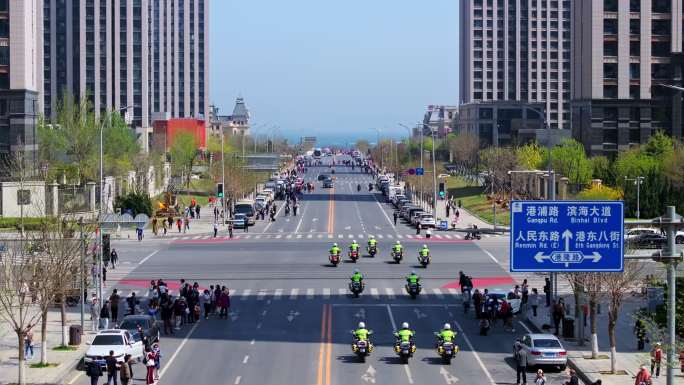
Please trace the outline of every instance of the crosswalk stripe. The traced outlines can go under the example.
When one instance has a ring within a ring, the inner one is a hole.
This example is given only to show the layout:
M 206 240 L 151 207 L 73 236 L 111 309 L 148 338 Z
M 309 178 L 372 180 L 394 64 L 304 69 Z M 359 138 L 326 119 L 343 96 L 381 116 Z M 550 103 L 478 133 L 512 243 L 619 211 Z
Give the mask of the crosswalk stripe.
M 241 299 L 246 301 L 251 293 L 251 289 L 245 289 L 243 292 Z
M 448 292 L 452 295 L 457 296 L 459 295 L 459 292 L 454 288 L 448 288 Z
M 353 237 L 352 233 L 351 235 L 350 233 L 348 236 L 349 239 L 352 239 Z
M 308 288 L 306 291 L 306 295 L 307 299 L 313 299 L 314 297 L 315 290 L 312 288 Z
M 402 239 L 403 237 L 403 235 L 399 234 L 397 234 L 397 238 Z
M 331 239 L 333 236 L 333 234 L 328 234 L 328 239 Z
M 347 294 L 347 290 L 343 288 L 339 288 L 338 291 L 338 295 L 341 296 L 345 296 Z
M 274 299 L 278 300 L 281 299 L 283 291 L 283 289 L 276 289 L 274 293 Z
M 379 298 L 379 292 L 377 288 L 372 288 L 370 289 L 371 295 L 375 298 Z
M 257 235 L 256 234 L 255 239 L 260 239 L 261 237 L 261 235 Z
M 363 239 L 364 238 L 364 234 L 359 234 L 358 238 Z
M 441 291 L 441 289 L 437 288 L 433 288 L 432 290 L 435 295 L 439 298 L 443 298 L 444 297 Z
M 260 289 L 258 292 L 257 296 L 257 300 L 263 300 L 265 297 L 267 293 L 266 289 Z
M 448 234 L 445 234 L 444 237 L 448 239 L 452 239 L 452 236 Z
M 291 290 L 289 298 L 292 299 L 292 300 L 297 298 L 299 290 L 298 288 L 293 288 Z
M 308 234 L 307 237 L 309 239 L 313 237 L 312 234 Z
M 245 235 L 244 238 L 246 239 L 250 239 L 251 237 L 251 235 Z
M 301 234 L 297 234 L 296 238 L 299 239 L 301 239 L 303 235 Z
M 194 240 L 202 238 L 202 236 L 196 236 L 191 239 L 196 239 Z
M 344 235 L 343 234 L 339 234 L 338 237 L 339 239 L 340 237 L 340 239 L 344 237 Z
M 440 239 L 443 237 L 441 235 L 437 234 L 435 234 L 434 237 L 438 239 Z
M 329 299 L 331 295 L 331 289 L 329 288 L 324 288 L 323 291 L 323 296 L 325 299 Z
M 382 237 L 384 236 L 380 234 L 379 233 L 376 237 L 380 239 L 384 238 Z
M 385 288 L 386 294 L 390 299 L 394 299 L 395 297 L 394 289 L 387 287 L 389 288 Z
M 387 238 L 392 239 L 393 239 L 393 237 L 390 233 L 389 235 L 388 233 Z
M 280 235 L 276 235 L 276 237 L 274 238 L 279 239 L 283 236 L 279 234 Z
M 292 234 L 288 234 L 286 237 L 287 239 L 291 239 L 292 238 Z

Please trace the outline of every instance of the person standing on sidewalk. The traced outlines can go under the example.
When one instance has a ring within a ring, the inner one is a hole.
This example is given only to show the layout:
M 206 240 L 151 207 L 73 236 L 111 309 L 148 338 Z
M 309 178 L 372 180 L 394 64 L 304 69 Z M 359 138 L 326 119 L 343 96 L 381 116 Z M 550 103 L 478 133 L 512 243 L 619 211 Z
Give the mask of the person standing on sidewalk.
M 117 385 L 117 360 L 114 356 L 114 351 L 110 349 L 109 354 L 105 359 L 105 363 L 107 372 L 107 385 L 112 385 L 113 380 L 113 385 Z
M 110 306 L 111 320 L 116 324 L 118 320 L 118 308 L 120 300 L 120 296 L 118 295 L 118 291 L 117 289 L 113 289 L 113 291 L 109 298 Z
M 650 353 L 651 365 L 651 373 L 654 373 L 656 378 L 660 377 L 659 376 L 661 365 L 663 352 L 660 344 L 658 341 L 653 347 Z
M 515 344 L 516 376 L 517 380 L 516 381 L 516 385 L 522 384 L 526 384 L 526 372 L 528 363 L 527 360 L 527 354 L 522 348 L 520 341 L 518 340 Z
M 565 308 L 564 303 L 562 298 L 559 298 L 557 302 L 554 305 L 552 314 L 555 330 L 555 335 L 558 336 L 560 332 L 560 325 L 565 317 Z
M 92 328 L 92 332 L 97 333 L 99 329 L 100 306 L 99 301 L 95 293 L 92 294 L 90 312 L 91 312 Z
M 539 296 L 538 291 L 536 288 L 532 288 L 532 293 L 529 300 L 533 311 L 533 316 L 537 318 L 537 311 L 539 304 Z
M 213 237 L 215 238 L 217 237 L 218 229 L 218 224 L 215 220 L 213 223 Z
M 111 315 L 110 314 L 109 306 L 109 302 L 107 299 L 100 310 L 100 322 L 102 329 L 106 330 L 109 329 L 109 323 Z
M 228 228 L 229 236 L 232 240 L 233 237 L 233 231 L 234 225 L 232 219 L 231 219 L 228 224 Z
M 545 278 L 545 283 L 543 289 L 544 294 L 545 292 L 546 298 L 546 307 L 552 306 L 551 305 L 551 285 L 550 278 L 546 277 L 548 278 Z

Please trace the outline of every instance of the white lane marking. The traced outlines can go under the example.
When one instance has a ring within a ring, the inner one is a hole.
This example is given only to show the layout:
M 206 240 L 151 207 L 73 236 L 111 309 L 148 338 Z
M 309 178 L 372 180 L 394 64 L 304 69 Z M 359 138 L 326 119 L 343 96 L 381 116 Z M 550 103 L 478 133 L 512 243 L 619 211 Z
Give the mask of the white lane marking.
M 241 376 L 237 376 L 234 383 L 235 385 L 239 385 L 241 380 Z
M 285 206 L 286 205 L 281 205 L 277 212 L 276 213 L 274 217 L 280 216 L 279 215 L 281 211 L 282 211 Z M 270 227 L 274 222 L 269 222 L 267 226 L 266 226 L 262 232 L 262 233 L 266 233 Z
M 243 359 L 242 363 L 245 364 L 247 363 L 249 359 L 249 355 L 245 355 L 245 357 Z
M 72 385 L 78 378 L 84 374 L 84 371 L 81 371 L 75 375 L 68 383 L 67 381 L 67 385 Z
M 297 233 L 298 233 L 304 218 L 304 212 L 305 208 L 309 205 L 304 205 L 304 207 L 302 209 L 300 214 L 301 214 L 298 224 L 294 232 Z
M 390 305 L 386 303 L 386 308 L 388 312 L 388 315 L 394 331 L 397 331 L 397 328 Z M 409 365 L 401 365 L 404 367 L 409 383 L 409 384 L 413 384 L 413 380 L 411 372 L 409 368 Z M 472 346 L 471 349 L 472 351 Z
M 353 235 L 352 234 L 348 234 L 348 238 L 351 239 L 353 238 Z
M 377 288 L 372 288 L 370 289 L 371 295 L 375 298 L 379 298 L 379 292 Z
M 452 236 L 450 234 L 447 234 L 443 236 L 448 239 L 452 239 Z
M 302 234 L 297 234 L 296 238 L 299 239 L 303 238 L 302 237 Z
M 358 238 L 359 237 L 361 239 L 365 238 L 364 237 L 364 234 L 359 234 Z
M 378 234 L 376 237 L 376 238 L 381 239 L 383 238 L 383 235 L 382 234 Z
M 443 294 L 442 293 L 441 289 L 437 288 L 433 288 L 432 290 L 435 295 L 439 298 L 444 298 Z
M 329 234 L 327 235 L 328 239 L 329 239 L 333 238 L 333 234 Z
M 278 234 L 280 235 L 276 235 L 275 238 L 278 239 L 282 238 L 282 235 Z
M 395 298 L 395 294 L 393 288 L 385 288 L 386 295 L 390 298 L 388 299 L 393 299 Z
M 308 288 L 306 291 L 306 298 L 309 299 L 313 299 L 314 297 L 315 290 L 312 288 Z
M 292 238 L 292 234 L 288 234 L 286 237 L 287 239 L 291 239 Z
M 342 238 L 345 236 L 343 234 L 339 234 L 338 237 L 338 238 Z
M 171 365 L 181 350 L 185 345 L 196 329 L 200 325 L 201 321 L 195 323 L 188 333 L 183 339 L 182 341 L 176 349 L 173 354 L 167 362 L 167 366 L 166 364 L 159 373 L 159 379 L 161 379 L 165 373 L 168 368 L 173 367 Z
M 202 236 L 194 236 L 196 237 L 191 238 L 195 240 L 198 239 L 202 238 Z
M 323 296 L 325 299 L 329 299 L 331 295 L 331 289 L 329 288 L 323 288 Z
M 257 300 L 263 300 L 265 297 L 267 293 L 266 289 L 260 289 L 257 294 Z
M 499 262 L 488 250 L 484 249 L 481 250 L 490 257 L 495 263 L 499 264 Z
M 307 234 L 307 239 L 309 239 L 313 237 L 312 234 Z
M 527 326 L 524 322 L 520 321 L 519 322 L 519 323 L 527 332 L 531 334 L 533 333 Z
M 251 237 L 251 235 L 246 235 L 245 234 L 244 239 L 250 239 Z
M 393 239 L 393 236 L 390 234 L 388 234 L 387 237 L 389 239 Z
M 373 195 L 374 199 L 380 210 L 383 214 L 387 220 L 390 226 L 390 228 L 394 228 L 394 225 L 392 221 L 389 217 L 388 215 L 381 205 L 379 201 L 375 195 Z M 396 228 L 395 231 L 396 233 Z
M 396 237 L 400 239 L 404 238 L 403 237 L 403 235 L 399 234 L 397 234 Z
M 251 289 L 245 289 L 242 294 L 241 298 L 243 301 L 248 299 L 248 298 L 251 293 Z
M 339 288 L 338 291 L 338 295 L 343 296 L 345 296 L 347 294 L 347 290 L 342 288 Z
M 155 250 L 155 251 L 151 253 L 148 255 L 138 263 L 140 265 L 144 263 L 150 258 L 159 252 L 161 250 Z
M 266 316 L 267 312 L 267 310 L 263 310 L 261 314 L 262 318 L 264 316 Z
M 255 339 L 252 339 L 250 343 L 250 345 L 254 345 L 255 343 Z
M 276 289 L 274 293 L 274 299 L 278 300 L 281 299 L 282 293 L 283 293 L 283 289 Z
M 261 329 L 262 325 L 262 323 L 260 322 L 256 325 L 256 329 Z
M 298 295 L 299 289 L 297 288 L 293 288 L 292 290 L 291 288 L 290 297 L 288 297 L 292 300 L 296 299 L 296 298 Z
M 480 357 L 467 336 L 464 332 L 460 324 L 454 319 L 453 322 L 459 330 L 470 350 L 491 384 L 492 385 L 496 385 L 496 383 L 487 369 L 480 358 Z

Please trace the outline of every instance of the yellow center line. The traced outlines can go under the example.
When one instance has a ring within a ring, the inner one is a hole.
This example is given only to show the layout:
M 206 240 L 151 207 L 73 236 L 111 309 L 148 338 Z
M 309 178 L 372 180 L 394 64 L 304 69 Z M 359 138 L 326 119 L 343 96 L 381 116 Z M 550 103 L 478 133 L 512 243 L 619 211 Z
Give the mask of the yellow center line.
M 322 309 L 321 332 L 319 353 L 318 364 L 317 385 L 323 385 L 324 367 L 324 356 L 326 344 L 325 345 L 326 331 L 327 322 L 326 324 L 327 310 L 327 304 L 324 304 Z
M 329 189 L 329 199 L 328 216 L 328 220 L 327 233 L 332 234 L 334 230 L 334 215 L 335 207 L 334 192 L 334 188 Z
M 332 340 L 332 308 L 329 304 L 328 306 L 327 335 L 327 341 L 326 364 L 326 374 L 325 378 L 326 380 L 325 385 L 331 385 L 331 362 Z

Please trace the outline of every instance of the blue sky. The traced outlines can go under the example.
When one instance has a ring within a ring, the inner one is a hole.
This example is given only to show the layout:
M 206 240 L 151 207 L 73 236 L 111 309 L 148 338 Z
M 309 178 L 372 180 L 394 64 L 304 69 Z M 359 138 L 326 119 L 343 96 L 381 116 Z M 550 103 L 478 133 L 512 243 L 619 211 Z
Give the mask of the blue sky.
M 457 104 L 458 80 L 458 0 L 344 0 L 213 0 L 210 4 L 210 101 L 220 107 L 222 113 L 232 110 L 235 98 L 240 95 L 245 98 L 254 122 L 280 126 L 280 134 L 292 139 L 305 135 L 317 136 L 325 144 L 351 142 L 360 137 L 376 139 L 375 127 L 380 128 L 383 135 L 406 136 L 406 130 L 398 126 L 398 121 L 406 124 L 420 120 L 428 104 Z

